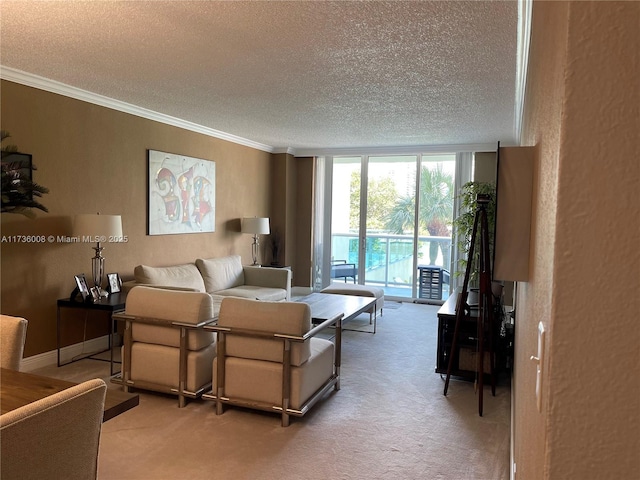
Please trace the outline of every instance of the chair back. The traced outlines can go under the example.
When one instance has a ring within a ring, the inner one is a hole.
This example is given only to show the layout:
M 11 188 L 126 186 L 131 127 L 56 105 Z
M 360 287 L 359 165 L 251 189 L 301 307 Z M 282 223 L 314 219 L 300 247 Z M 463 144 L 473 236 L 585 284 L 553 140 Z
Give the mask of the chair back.
M 19 371 L 23 354 L 28 321 L 23 318 L 4 315 L 0 315 L 0 367 Z
M 301 336 L 307 333 L 311 328 L 311 315 L 309 305 L 301 302 L 270 302 L 231 297 L 225 297 L 222 301 L 218 323 L 222 327 L 229 327 L 233 329 L 297 336 Z M 283 362 L 283 341 L 273 338 L 254 338 L 232 335 L 228 335 L 226 342 L 226 356 L 237 357 L 275 362 Z M 291 355 L 291 364 L 297 366 L 307 361 L 311 354 L 310 342 L 308 340 L 302 343 L 296 343 L 292 346 Z
M 180 329 L 171 327 L 170 321 L 194 325 L 214 317 L 215 310 L 211 296 L 208 293 L 172 290 L 142 286 L 135 286 L 128 294 L 126 304 L 126 314 L 136 316 L 168 321 L 166 325 L 135 322 L 132 327 L 132 341 L 170 346 L 180 348 Z M 199 350 L 214 342 L 215 338 L 214 333 L 201 331 L 189 331 L 187 335 L 187 349 L 194 351 Z
M 4 414 L 0 416 L 0 462 L 3 479 L 40 480 L 47 478 L 63 478 L 67 480 L 85 480 L 97 478 L 98 452 L 106 389 L 106 383 L 100 379 L 90 380 Z
M 130 315 L 194 324 L 213 317 L 214 311 L 212 297 L 206 293 L 190 291 L 174 290 L 144 286 L 136 286 L 128 292 L 126 303 L 126 313 Z

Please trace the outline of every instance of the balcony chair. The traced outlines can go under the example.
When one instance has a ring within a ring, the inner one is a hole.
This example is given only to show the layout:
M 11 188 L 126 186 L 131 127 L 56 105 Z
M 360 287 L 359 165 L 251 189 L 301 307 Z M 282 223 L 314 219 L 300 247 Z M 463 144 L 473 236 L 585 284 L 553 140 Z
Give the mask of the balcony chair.
M 352 278 L 355 285 L 356 281 L 357 269 L 355 263 L 347 263 L 346 260 L 331 260 L 331 278 L 344 278 L 344 282 L 347 283 L 347 278 Z
M 113 383 L 121 383 L 127 393 L 131 387 L 178 395 L 180 407 L 184 407 L 187 398 L 196 398 L 210 388 L 212 375 L 212 362 L 215 355 L 215 334 L 201 329 L 204 324 L 214 321 L 214 310 L 212 297 L 207 293 L 138 286 L 131 289 L 127 297 L 124 314 L 115 314 L 114 318 L 125 321 L 122 372 L 121 376 L 113 379 Z
M 213 392 L 202 397 L 216 401 L 216 411 L 218 415 L 223 414 L 223 405 L 228 404 L 281 413 L 282 427 L 289 426 L 289 416 L 302 416 L 331 389 L 340 390 L 341 314 L 312 328 L 310 308 L 307 304 L 294 302 L 262 302 L 246 299 L 228 297 L 223 299 L 217 325 L 204 327 L 217 333 L 217 355 L 213 363 Z M 335 325 L 335 342 L 315 337 L 318 333 L 330 325 Z
M 0 315 L 0 367 L 19 371 L 21 366 L 28 322 L 23 318 L 4 315 Z
M 95 378 L 6 413 L 0 416 L 1 455 L 0 462 L 3 479 L 39 480 L 49 478 L 57 478 L 71 480 L 97 479 L 99 442 L 101 430 L 105 397 L 107 388 L 103 380 Z

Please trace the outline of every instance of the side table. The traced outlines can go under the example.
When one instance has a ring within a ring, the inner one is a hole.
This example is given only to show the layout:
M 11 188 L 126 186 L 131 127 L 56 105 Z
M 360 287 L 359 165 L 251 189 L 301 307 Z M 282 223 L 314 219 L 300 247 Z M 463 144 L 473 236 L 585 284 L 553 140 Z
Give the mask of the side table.
M 114 361 L 113 349 L 115 324 L 114 314 L 125 310 L 126 292 L 119 292 L 100 299 L 99 301 L 91 303 L 78 301 L 67 298 L 57 300 L 57 363 L 58 367 L 86 358 L 97 360 L 110 362 L 110 374 L 114 376 L 114 363 L 119 363 Z M 85 311 L 85 323 L 87 320 L 86 316 L 93 312 L 99 311 L 108 312 L 110 319 L 110 326 L 108 334 L 108 349 L 110 352 L 110 359 L 106 360 L 99 358 L 94 358 L 97 354 L 106 352 L 106 350 L 90 353 L 80 358 L 76 358 L 61 364 L 62 332 L 61 324 L 63 320 L 61 312 L 62 309 L 80 309 Z

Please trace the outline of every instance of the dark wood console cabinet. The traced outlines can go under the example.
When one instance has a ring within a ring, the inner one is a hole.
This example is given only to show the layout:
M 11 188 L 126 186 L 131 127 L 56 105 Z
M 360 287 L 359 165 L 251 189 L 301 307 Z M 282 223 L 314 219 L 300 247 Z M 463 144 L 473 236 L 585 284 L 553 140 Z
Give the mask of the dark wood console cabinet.
M 460 325 L 458 341 L 453 355 L 452 376 L 468 379 L 474 379 L 477 360 L 477 316 L 478 310 L 471 309 L 470 314 L 463 317 Z M 458 287 L 449 297 L 438 311 L 438 326 L 437 355 L 435 372 L 446 376 L 448 366 L 456 319 L 456 306 L 459 289 Z M 488 331 L 485 335 L 485 347 L 484 370 L 485 374 L 490 374 L 490 356 Z M 495 319 L 494 324 L 493 345 L 496 352 L 499 346 L 496 333 L 500 328 L 500 319 Z

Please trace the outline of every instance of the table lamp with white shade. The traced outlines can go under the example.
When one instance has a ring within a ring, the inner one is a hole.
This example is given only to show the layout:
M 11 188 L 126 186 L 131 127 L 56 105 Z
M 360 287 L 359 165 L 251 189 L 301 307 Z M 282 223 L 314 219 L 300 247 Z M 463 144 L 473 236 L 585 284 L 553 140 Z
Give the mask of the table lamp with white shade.
M 106 291 L 102 289 L 102 285 L 105 273 L 104 262 L 105 258 L 101 255 L 104 248 L 100 244 L 108 242 L 110 243 L 122 241 L 123 237 L 121 215 L 102 215 L 98 213 L 96 214 L 79 214 L 75 216 L 73 230 L 74 236 L 79 237 L 82 242 L 95 242 L 96 246 L 92 247 L 95 251 L 95 255 L 92 259 L 92 274 L 94 285 L 101 296 L 107 296 Z
M 258 265 L 259 245 L 259 235 L 266 235 L 270 233 L 269 224 L 269 218 L 251 217 L 246 217 L 242 219 L 241 228 L 242 233 L 253 234 L 252 254 L 253 264 L 254 266 Z

